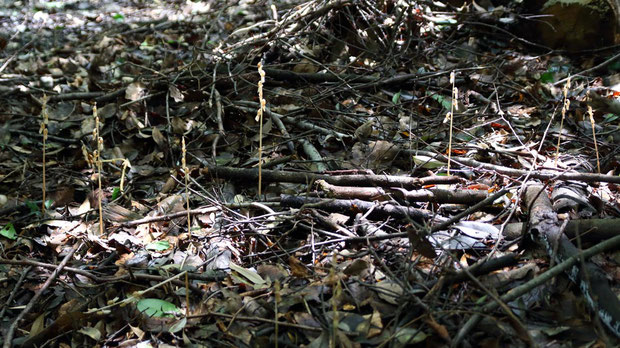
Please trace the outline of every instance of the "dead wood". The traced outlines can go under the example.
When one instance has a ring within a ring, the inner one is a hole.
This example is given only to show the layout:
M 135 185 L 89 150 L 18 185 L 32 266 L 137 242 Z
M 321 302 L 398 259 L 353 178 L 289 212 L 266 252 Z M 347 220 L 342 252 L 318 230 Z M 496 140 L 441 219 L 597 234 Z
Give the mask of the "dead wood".
M 584 242 L 598 242 L 612 238 L 620 234 L 618 227 L 620 223 L 619 219 L 584 219 L 580 220 L 569 220 L 563 232 L 571 239 L 574 239 L 578 237 Z M 523 223 L 508 223 L 504 229 L 503 234 L 506 239 L 511 240 L 521 237 L 522 233 Z
M 288 182 L 293 183 L 308 184 L 318 180 L 323 180 L 333 185 L 396 187 L 401 187 L 410 189 L 432 184 L 456 183 L 460 181 L 460 178 L 453 176 L 434 176 L 419 178 L 389 175 L 334 175 L 318 174 L 306 172 L 299 172 L 272 170 L 262 170 L 261 174 L 263 182 Z M 215 178 L 251 181 L 258 182 L 259 169 L 249 169 L 228 167 L 214 166 L 210 165 L 203 168 L 201 174 Z
M 575 247 L 564 233 L 557 218 L 557 214 L 553 211 L 551 202 L 542 185 L 530 185 L 525 189 L 524 202 L 527 207 L 531 207 L 529 220 L 530 226 L 529 231 L 537 242 L 543 246 L 551 260 L 556 263 L 560 263 L 580 253 L 579 249 Z M 591 309 L 596 312 L 600 319 L 616 336 L 620 336 L 620 302 L 611 289 L 604 272 L 597 266 L 591 262 L 582 259 L 580 264 L 569 268 L 566 273 L 573 282 L 578 285 Z
M 369 217 L 377 219 L 381 219 L 390 217 L 397 218 L 404 218 L 409 217 L 417 221 L 429 222 L 437 217 L 433 212 L 421 209 L 390 204 L 377 204 L 357 199 L 350 200 L 326 199 L 293 196 L 289 195 L 282 195 L 280 203 L 282 207 L 299 208 L 306 206 L 331 212 L 338 212 L 344 214 L 353 216 L 358 213 L 365 213 L 371 211 Z
M 526 294 L 535 288 L 542 285 L 563 272 L 569 272 L 581 260 L 586 259 L 606 251 L 617 249 L 620 244 L 620 235 L 598 244 L 585 250 L 580 254 L 575 254 L 562 262 L 552 267 L 543 273 L 527 282 L 512 289 L 500 297 L 501 301 L 506 302 L 512 301 Z M 455 348 L 482 319 L 482 313 L 488 313 L 501 305 L 495 301 L 490 301 L 483 306 L 461 326 L 460 330 L 454 339 L 451 346 Z
M 432 288 L 436 286 L 441 287 L 470 280 L 468 273 L 476 277 L 482 276 L 501 269 L 517 265 L 519 261 L 519 255 L 512 253 L 498 257 L 489 259 L 485 258 L 467 268 L 467 270 L 462 270 L 452 273 L 447 274 L 442 278 L 430 281 L 424 284 L 426 288 Z M 435 288 L 430 292 L 436 292 L 440 289 Z
M 464 204 L 474 204 L 483 200 L 489 196 L 488 192 L 481 190 L 456 190 L 454 191 L 442 189 L 423 189 L 410 191 L 398 188 L 362 187 L 341 186 L 331 185 L 323 180 L 318 180 L 316 183 L 318 187 L 327 193 L 329 197 L 344 199 L 348 199 L 377 200 L 382 201 L 392 199 L 393 197 L 411 202 L 426 202 L 441 203 Z
M 543 180 L 571 180 L 585 182 L 604 182 L 620 184 L 620 176 L 616 175 L 608 175 L 591 173 L 571 172 L 564 172 L 557 170 L 526 170 L 509 168 L 504 166 L 481 162 L 470 158 L 460 157 L 451 157 L 451 161 L 456 163 L 474 168 L 478 170 L 487 170 L 514 177 L 530 175 L 528 177 Z M 415 151 L 403 150 L 403 152 L 415 153 L 434 157 L 434 159 L 447 162 L 447 156 L 426 151 Z

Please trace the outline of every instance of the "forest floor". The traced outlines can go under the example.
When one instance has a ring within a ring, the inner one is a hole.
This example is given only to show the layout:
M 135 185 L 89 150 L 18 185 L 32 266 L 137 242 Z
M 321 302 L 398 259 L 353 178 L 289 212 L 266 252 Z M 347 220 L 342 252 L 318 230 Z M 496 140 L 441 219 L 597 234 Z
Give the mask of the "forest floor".
M 0 335 L 3 347 L 167 347 L 171 346 L 284 347 L 611 347 L 620 344 L 620 236 L 620 64 L 617 47 L 575 52 L 547 49 L 524 36 L 517 8 L 418 2 L 348 0 L 344 1 L 89 1 L 4 1 L 0 9 Z

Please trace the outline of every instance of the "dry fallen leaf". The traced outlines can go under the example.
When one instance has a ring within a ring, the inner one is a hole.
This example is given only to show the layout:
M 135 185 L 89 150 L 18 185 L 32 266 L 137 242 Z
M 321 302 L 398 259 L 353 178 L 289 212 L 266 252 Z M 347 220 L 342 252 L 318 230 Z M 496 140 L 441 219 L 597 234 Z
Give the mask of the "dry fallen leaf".
M 290 256 L 288 260 L 289 262 L 289 267 L 291 268 L 291 272 L 294 277 L 301 278 L 307 278 L 308 276 L 308 271 L 306 267 L 296 258 L 294 256 Z
M 129 101 L 134 101 L 138 100 L 142 98 L 146 95 L 146 88 L 144 84 L 140 82 L 135 82 L 126 87 L 125 95 L 126 99 L 131 100 Z
M 152 135 L 153 139 L 155 142 L 159 147 L 163 147 L 165 145 L 166 141 L 165 137 L 163 135 L 160 130 L 156 127 L 153 127 L 152 130 Z
M 172 85 L 170 85 L 169 88 L 169 96 L 173 98 L 175 102 L 181 102 L 184 100 L 184 96 L 181 92 L 176 86 Z

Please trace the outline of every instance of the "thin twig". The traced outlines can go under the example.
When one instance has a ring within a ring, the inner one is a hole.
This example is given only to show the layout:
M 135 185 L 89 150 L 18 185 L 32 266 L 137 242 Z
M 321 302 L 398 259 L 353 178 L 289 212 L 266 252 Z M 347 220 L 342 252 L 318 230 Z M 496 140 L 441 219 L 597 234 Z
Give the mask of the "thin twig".
M 35 294 L 30 301 L 14 320 L 7 332 L 4 338 L 3 348 L 9 348 L 12 346 L 12 342 L 15 330 L 19 324 L 19 323 L 32 309 L 38 301 L 41 296 L 56 279 L 66 265 L 73 256 L 82 246 L 84 243 L 83 241 L 75 244 L 55 270 L 41 287 Z

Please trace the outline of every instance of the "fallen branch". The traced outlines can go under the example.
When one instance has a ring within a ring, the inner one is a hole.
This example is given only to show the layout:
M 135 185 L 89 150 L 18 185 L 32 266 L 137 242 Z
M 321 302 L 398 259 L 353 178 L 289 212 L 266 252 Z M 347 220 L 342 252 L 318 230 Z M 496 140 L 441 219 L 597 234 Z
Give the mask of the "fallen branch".
M 87 278 L 96 283 L 107 283 L 119 281 L 141 279 L 151 281 L 161 281 L 170 277 L 166 275 L 158 275 L 134 272 L 131 274 L 125 274 L 118 276 L 99 276 L 89 271 L 83 269 L 71 267 L 64 267 L 61 272 L 76 274 Z M 56 269 L 58 265 L 36 261 L 31 259 L 15 260 L 0 258 L 0 264 L 16 265 L 32 267 L 37 267 L 49 269 Z M 223 273 L 205 272 L 203 273 L 187 272 L 188 278 L 193 280 L 210 281 L 221 280 L 227 275 Z M 184 288 L 185 284 L 183 280 L 178 280 L 175 284 Z M 202 293 L 200 289 L 195 287 L 194 285 L 190 285 L 190 289 L 197 289 L 198 293 Z M 131 269 L 135 271 L 140 269 Z
M 503 269 L 503 268 L 517 265 L 519 260 L 519 255 L 512 253 L 510 253 L 499 257 L 490 259 L 485 258 L 464 270 L 459 271 L 445 276 L 442 280 L 433 280 L 425 283 L 425 287 L 431 288 L 438 283 L 443 287 L 449 285 L 466 281 L 470 279 L 468 272 L 472 275 L 476 277 L 489 274 L 492 272 Z
M 543 180 L 569 180 L 585 182 L 607 182 L 620 184 L 620 176 L 589 173 L 569 172 L 562 173 L 556 170 L 527 170 L 515 169 L 497 165 L 480 162 L 471 158 L 459 157 L 451 157 L 451 161 L 468 166 L 474 169 L 482 169 L 496 172 L 507 176 L 518 177 L 528 175 L 532 178 Z M 425 151 L 418 151 L 403 149 L 402 151 L 411 155 L 415 154 L 429 156 L 437 160 L 447 163 L 447 157 L 433 152 Z
M 371 211 L 369 217 L 379 219 L 388 217 L 401 218 L 409 217 L 417 221 L 430 221 L 438 218 L 433 212 L 421 209 L 391 204 L 377 204 L 356 199 L 350 200 L 327 199 L 282 195 L 280 203 L 282 207 L 301 208 L 305 206 L 324 210 L 330 212 L 337 212 L 349 215 L 354 215 L 361 212 L 364 213 Z
M 262 180 L 265 182 L 283 182 L 309 184 L 317 180 L 323 180 L 333 185 L 350 186 L 372 186 L 389 187 L 418 188 L 423 186 L 433 184 L 450 184 L 460 182 L 460 178 L 453 176 L 433 176 L 418 178 L 404 176 L 382 175 L 368 175 L 364 174 L 350 175 L 335 175 L 317 174 L 305 172 L 300 172 L 273 170 L 262 170 Z M 249 181 L 258 181 L 258 169 L 251 169 L 227 167 L 208 165 L 201 170 L 202 174 L 207 176 L 226 179 L 242 180 L 247 182 Z
M 578 237 L 587 242 L 600 242 L 614 237 L 620 235 L 618 228 L 620 225 L 620 219 L 584 219 L 580 220 L 569 220 L 564 232 L 570 239 Z M 520 237 L 522 233 L 523 223 L 508 223 L 503 232 L 504 237 L 509 240 L 513 240 Z
M 483 200 L 489 196 L 488 192 L 483 190 L 460 190 L 454 191 L 442 189 L 423 189 L 411 191 L 399 188 L 385 189 L 378 187 L 366 187 L 342 186 L 332 185 L 323 180 L 317 180 L 316 184 L 319 188 L 327 193 L 329 197 L 343 199 L 358 199 L 374 201 L 375 200 L 388 200 L 394 197 L 411 202 L 425 202 L 442 203 L 465 204 L 474 204 Z
M 130 221 L 120 223 L 119 226 L 122 227 L 129 227 L 149 223 L 163 221 L 169 221 L 173 219 L 181 217 L 185 217 L 189 214 L 190 215 L 200 215 L 218 211 L 221 209 L 217 207 L 204 207 L 206 208 L 193 209 L 188 211 L 186 210 L 178 212 L 160 216 L 152 216 Z

